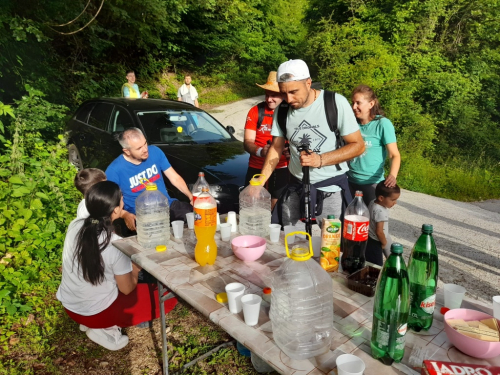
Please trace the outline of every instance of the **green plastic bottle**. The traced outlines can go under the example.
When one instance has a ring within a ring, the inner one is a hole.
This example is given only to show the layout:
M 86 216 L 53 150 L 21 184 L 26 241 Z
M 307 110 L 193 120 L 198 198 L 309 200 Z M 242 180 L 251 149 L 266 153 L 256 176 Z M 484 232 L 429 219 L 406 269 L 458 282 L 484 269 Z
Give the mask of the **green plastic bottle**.
M 381 360 L 383 364 L 390 365 L 394 362 L 400 362 L 404 355 L 405 341 L 409 311 L 409 281 L 407 269 L 402 255 L 403 251 L 403 245 L 394 242 L 391 247 L 391 254 L 385 263 L 377 284 L 374 302 L 371 347 L 373 358 Z
M 435 306 L 436 291 L 438 274 L 438 258 L 436 246 L 432 235 L 433 231 L 433 226 L 425 223 L 422 227 L 422 233 L 415 244 L 410 257 L 408 265 L 408 270 L 410 282 L 410 313 L 408 323 L 408 327 L 417 332 L 422 330 L 426 331 L 432 326 L 433 320 L 433 314 Z

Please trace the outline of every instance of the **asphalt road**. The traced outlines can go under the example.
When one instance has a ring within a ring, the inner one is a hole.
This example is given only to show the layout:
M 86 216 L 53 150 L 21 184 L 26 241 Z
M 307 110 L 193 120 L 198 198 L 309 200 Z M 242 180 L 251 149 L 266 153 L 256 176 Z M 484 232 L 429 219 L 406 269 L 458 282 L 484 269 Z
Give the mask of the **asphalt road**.
M 394 240 L 404 244 L 406 259 L 419 235 L 422 224 L 432 224 L 434 228 L 434 237 L 437 245 L 439 258 L 439 274 L 440 282 L 460 284 L 466 288 L 469 297 L 491 302 L 491 297 L 500 294 L 500 200 L 491 200 L 482 202 L 466 203 L 431 196 L 419 193 L 403 190 L 397 205 L 390 210 L 389 232 Z M 243 141 L 245 120 L 249 109 L 264 99 L 263 95 L 219 107 L 209 112 L 223 124 L 232 126 L 236 129 L 235 137 Z

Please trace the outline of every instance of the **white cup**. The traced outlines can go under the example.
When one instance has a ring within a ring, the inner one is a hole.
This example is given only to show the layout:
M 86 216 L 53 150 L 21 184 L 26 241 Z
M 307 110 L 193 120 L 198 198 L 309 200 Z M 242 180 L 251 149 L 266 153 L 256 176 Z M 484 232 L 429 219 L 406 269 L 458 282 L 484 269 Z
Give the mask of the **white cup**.
M 225 288 L 228 300 L 229 310 L 233 313 L 237 313 L 241 312 L 242 308 L 241 299 L 243 295 L 245 290 L 245 286 L 243 284 L 234 282 L 236 283 L 231 283 L 226 285 Z
M 312 236 L 311 239 L 313 250 L 313 256 L 316 257 L 320 257 L 321 253 L 321 247 L 322 237 L 318 236 Z
M 222 223 L 220 224 L 220 228 L 221 240 L 224 241 L 229 241 L 231 236 L 231 223 Z
M 336 360 L 337 370 L 338 375 L 362 375 L 365 369 L 365 364 L 362 359 L 354 355 L 350 354 L 344 354 L 339 356 Z
M 188 229 L 194 229 L 194 212 L 190 212 L 192 213 L 187 213 L 186 216 L 187 221 Z
M 175 238 L 180 239 L 184 236 L 183 235 L 184 221 L 180 220 L 176 220 L 178 221 L 174 221 L 171 223 L 172 225 L 174 236 Z
M 495 318 L 500 320 L 500 296 L 494 296 L 493 299 L 493 315 Z
M 219 231 L 220 230 L 220 226 L 221 222 L 220 221 L 220 217 L 219 213 L 217 213 L 216 226 L 216 231 Z
M 460 308 L 465 294 L 466 290 L 465 288 L 459 285 L 453 284 L 444 284 L 444 306 L 450 309 Z
M 290 233 L 295 231 L 295 226 L 293 225 L 286 225 L 288 226 L 284 226 L 284 230 L 285 236 Z M 287 243 L 289 244 L 293 244 L 295 241 L 295 235 L 294 235 L 287 237 Z
M 275 243 L 279 242 L 281 229 L 281 225 L 279 224 L 271 224 L 269 225 L 270 231 L 270 241 Z
M 241 297 L 241 302 L 243 310 L 244 318 L 246 325 L 253 326 L 257 324 L 259 319 L 260 308 L 262 300 L 260 296 L 253 294 L 248 294 Z
M 237 224 L 236 213 L 233 211 L 229 211 L 227 214 L 227 222 L 231 224 L 231 232 L 237 232 Z

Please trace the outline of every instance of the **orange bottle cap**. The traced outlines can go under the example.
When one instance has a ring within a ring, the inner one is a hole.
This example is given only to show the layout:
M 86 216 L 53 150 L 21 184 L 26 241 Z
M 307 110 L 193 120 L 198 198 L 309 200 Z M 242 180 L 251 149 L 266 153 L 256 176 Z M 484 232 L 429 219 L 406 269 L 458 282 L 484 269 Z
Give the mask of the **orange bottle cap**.
M 266 294 L 271 294 L 272 292 L 271 288 L 267 287 L 263 289 L 263 293 Z

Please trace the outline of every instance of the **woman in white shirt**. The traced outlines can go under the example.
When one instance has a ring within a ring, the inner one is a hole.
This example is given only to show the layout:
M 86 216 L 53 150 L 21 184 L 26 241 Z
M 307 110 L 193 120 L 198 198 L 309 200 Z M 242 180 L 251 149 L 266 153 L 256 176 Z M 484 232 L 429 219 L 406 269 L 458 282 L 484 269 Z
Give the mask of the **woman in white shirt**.
M 62 278 L 57 295 L 69 316 L 76 321 L 91 340 L 110 350 L 119 350 L 128 344 L 128 337 L 121 334 L 121 328 L 135 325 L 160 317 L 156 284 L 137 284 L 140 267 L 131 262 L 129 258 L 111 244 L 120 237 L 113 233 L 112 221 L 120 217 L 123 207 L 123 200 L 121 192 L 117 184 L 110 181 L 102 181 L 92 186 L 85 196 L 85 203 L 90 216 L 84 219 L 77 218 L 70 223 L 66 235 L 63 252 Z M 165 301 L 165 311 L 169 313 L 176 305 L 176 298 Z

